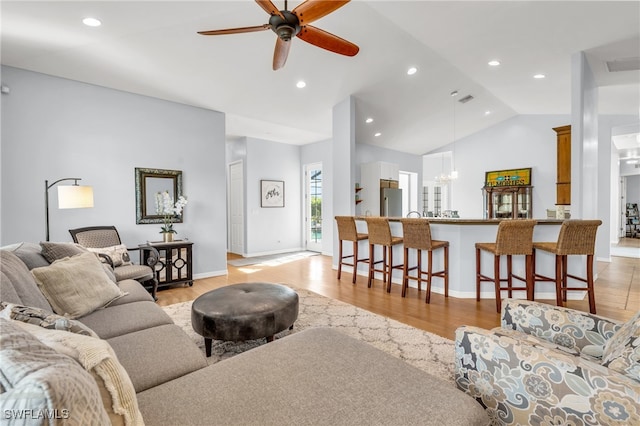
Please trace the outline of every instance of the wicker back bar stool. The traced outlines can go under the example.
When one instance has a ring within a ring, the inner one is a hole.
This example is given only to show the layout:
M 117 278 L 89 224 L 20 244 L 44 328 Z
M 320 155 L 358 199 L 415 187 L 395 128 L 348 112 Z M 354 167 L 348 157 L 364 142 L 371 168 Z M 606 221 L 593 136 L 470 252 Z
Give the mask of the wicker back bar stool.
M 342 265 L 353 266 L 353 276 L 352 281 L 355 285 L 357 274 L 357 266 L 359 262 L 368 263 L 369 259 L 367 258 L 358 258 L 358 243 L 361 241 L 367 240 L 369 234 L 357 232 L 355 217 L 351 216 L 336 216 L 335 219 L 337 223 L 339 243 L 339 258 L 337 279 L 341 279 Z M 343 255 L 343 241 L 349 241 L 353 243 L 352 255 Z M 352 259 L 352 263 L 345 262 L 346 259 Z
M 534 282 L 543 281 L 555 282 L 556 290 L 556 300 L 558 306 L 563 306 L 567 299 L 567 290 L 574 290 L 587 291 L 589 300 L 590 314 L 596 314 L 593 273 L 593 268 L 596 236 L 598 227 L 602 224 L 602 220 L 577 220 L 565 220 L 561 226 L 557 242 L 533 242 Z M 555 254 L 555 277 L 546 277 L 535 272 L 536 249 Z M 586 255 L 586 279 L 567 273 L 567 260 L 569 255 Z M 568 277 L 586 283 L 586 287 L 568 287 Z
M 480 302 L 480 290 L 481 282 L 486 281 L 493 282 L 495 286 L 497 312 L 501 312 L 501 290 L 508 290 L 508 297 L 512 297 L 513 290 L 526 290 L 528 300 L 533 300 L 533 229 L 537 222 L 533 220 L 515 219 L 502 220 L 499 224 L 495 243 L 479 242 L 475 244 L 476 252 L 476 299 Z M 481 273 L 481 252 L 484 250 L 494 255 L 494 276 L 490 277 Z M 521 277 L 513 274 L 512 265 L 512 259 L 513 255 L 524 255 L 526 268 L 525 277 Z M 500 278 L 500 258 L 503 254 L 507 256 L 507 273 L 506 278 Z M 526 283 L 524 287 L 514 287 L 513 282 L 514 278 Z M 501 287 L 500 282 L 507 282 L 506 287 Z
M 403 268 L 403 264 L 393 265 L 393 246 L 403 243 L 403 237 L 392 236 L 388 218 L 384 217 L 366 217 L 369 239 L 369 266 L 368 287 L 371 287 L 375 272 L 382 272 L 383 276 L 383 280 L 386 284 L 388 294 L 391 290 L 392 273 L 393 269 L 398 269 Z M 379 261 L 375 261 L 375 245 L 382 246 L 383 259 Z M 380 269 L 376 269 L 376 264 L 382 264 Z
M 444 281 L 444 296 L 448 298 L 448 285 L 449 271 L 448 267 L 449 241 L 432 240 L 430 224 L 428 220 L 415 218 L 403 218 L 401 221 L 403 229 L 404 259 L 403 278 L 402 297 L 405 297 L 409 279 L 417 280 L 419 292 L 421 288 L 422 281 L 426 281 L 427 284 L 425 302 L 430 304 L 431 286 L 433 277 L 441 277 Z M 444 261 L 443 270 L 435 272 L 433 272 L 433 260 L 432 258 L 433 250 L 444 249 Z M 412 267 L 408 267 L 409 249 L 417 249 L 417 266 Z M 427 270 L 422 270 L 422 250 L 427 251 Z M 409 271 L 417 270 L 417 276 L 410 276 Z M 426 280 L 422 277 L 426 274 Z

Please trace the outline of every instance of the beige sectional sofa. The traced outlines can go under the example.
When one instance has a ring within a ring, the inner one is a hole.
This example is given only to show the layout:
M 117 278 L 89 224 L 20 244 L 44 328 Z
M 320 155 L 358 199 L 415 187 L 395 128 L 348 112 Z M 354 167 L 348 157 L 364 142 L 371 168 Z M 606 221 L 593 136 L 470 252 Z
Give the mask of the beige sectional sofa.
M 106 307 L 96 309 L 71 321 L 54 317 L 52 305 L 40 290 L 38 268 L 48 268 L 49 262 L 42 256 L 39 244 L 22 243 L 0 251 L 0 296 L 4 309 L 0 324 L 0 413 L 7 424 L 24 424 L 22 417 L 31 416 L 29 424 L 134 424 L 161 425 L 329 424 L 333 425 L 422 424 L 487 424 L 488 419 L 480 404 L 448 383 L 443 382 L 369 345 L 329 329 L 311 329 L 299 332 L 208 367 L 203 353 L 154 301 L 147 291 L 135 280 L 117 282 L 118 291 L 124 292 Z M 24 321 L 25 309 L 19 306 L 38 308 L 26 312 L 43 312 L 50 316 L 39 325 Z

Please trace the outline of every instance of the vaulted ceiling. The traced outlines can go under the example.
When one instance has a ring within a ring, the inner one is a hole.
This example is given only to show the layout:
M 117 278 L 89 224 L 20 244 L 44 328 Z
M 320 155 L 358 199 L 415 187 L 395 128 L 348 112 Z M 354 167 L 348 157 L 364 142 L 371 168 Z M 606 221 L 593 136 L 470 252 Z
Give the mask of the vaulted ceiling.
M 269 17 L 254 1 L 5 1 L 1 3 L 2 64 L 219 111 L 226 113 L 228 138 L 247 136 L 288 143 L 302 144 L 331 138 L 332 107 L 351 95 L 356 101 L 356 141 L 420 155 L 518 114 L 571 114 L 571 56 L 584 50 L 598 82 L 601 114 L 638 114 L 640 110 L 640 70 L 609 72 L 605 62 L 625 60 L 632 69 L 640 56 L 640 2 L 634 1 L 353 1 L 312 24 L 357 44 L 361 50 L 354 58 L 335 54 L 294 38 L 285 67 L 275 72 L 271 66 L 276 35 L 270 31 L 207 37 L 198 35 L 197 31 L 267 24 Z M 101 27 L 89 28 L 80 22 L 88 15 L 102 20 Z M 464 104 L 457 101 L 469 94 L 475 99 Z M 493 59 L 501 61 L 497 68 L 487 65 Z M 407 75 L 408 67 L 417 67 L 415 75 Z M 307 83 L 301 90 L 295 86 L 300 79 Z M 277 7 L 284 10 L 284 1 L 273 1 Z M 289 11 L 301 2 L 289 1 Z M 533 79 L 538 72 L 546 75 L 545 79 Z M 368 116 L 375 120 L 366 125 Z M 456 89 L 458 97 L 449 96 Z

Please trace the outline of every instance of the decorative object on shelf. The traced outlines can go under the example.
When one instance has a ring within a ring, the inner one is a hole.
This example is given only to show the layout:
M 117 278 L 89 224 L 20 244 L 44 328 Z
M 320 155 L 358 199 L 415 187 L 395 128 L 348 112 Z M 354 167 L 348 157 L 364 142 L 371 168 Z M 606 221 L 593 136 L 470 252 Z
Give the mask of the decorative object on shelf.
M 61 186 L 58 189 L 58 209 L 83 208 L 88 208 L 93 207 L 93 190 L 91 186 L 82 186 L 78 185 L 78 181 L 82 178 L 62 178 L 50 184 L 48 180 L 45 180 L 45 215 L 46 241 L 49 241 L 50 236 L 49 231 L 49 197 L 48 190 L 58 183 L 65 181 L 73 180 L 75 184 L 71 185 Z
M 276 180 L 261 180 L 261 207 L 284 207 L 284 181 Z
M 163 222 L 160 233 L 163 233 L 163 241 L 168 242 L 173 241 L 173 234 L 178 232 L 173 228 L 173 224 L 176 218 L 182 218 L 182 212 L 188 201 L 184 196 L 180 195 L 175 203 L 172 196 L 166 191 L 156 192 L 155 198 L 156 202 L 156 211 L 158 215 L 162 216 Z
M 482 188 L 484 197 L 484 218 L 494 219 L 497 218 L 532 218 L 532 203 L 531 168 L 523 168 L 519 169 L 515 169 L 485 172 L 485 186 Z
M 136 224 L 153 224 L 164 223 L 163 215 L 157 213 L 156 194 L 163 191 L 168 191 L 171 196 L 174 200 L 182 196 L 182 171 L 147 168 L 135 168 L 136 213 Z M 174 219 L 174 223 L 182 223 L 182 218 L 178 217 Z

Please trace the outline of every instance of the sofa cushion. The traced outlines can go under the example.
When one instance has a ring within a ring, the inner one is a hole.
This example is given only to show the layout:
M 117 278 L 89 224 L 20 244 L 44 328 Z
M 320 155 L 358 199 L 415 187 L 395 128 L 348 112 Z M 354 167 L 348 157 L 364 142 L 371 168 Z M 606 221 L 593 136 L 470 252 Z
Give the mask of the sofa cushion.
M 109 305 L 111 307 L 128 303 L 142 301 L 147 301 L 154 302 L 154 300 L 150 293 L 137 281 L 129 279 L 121 281 L 119 281 L 118 285 L 122 291 L 128 294 L 116 300 Z
M 117 282 L 128 279 L 134 279 L 144 281 L 153 279 L 154 275 L 153 270 L 148 266 L 144 265 L 133 264 L 129 264 L 114 268 L 114 272 Z
M 370 345 L 331 329 L 323 328 L 311 328 L 277 340 L 145 391 L 138 394 L 138 403 L 146 423 L 150 425 L 200 425 L 204 423 L 226 425 L 452 425 L 489 425 L 489 419 L 483 408 L 472 398 L 456 389 L 454 385 L 434 377 Z
M 0 411 L 7 424 L 44 424 L 42 417 L 39 422 L 26 422 L 24 418 L 7 418 L 13 410 L 20 411 L 31 410 L 32 416 L 45 416 L 49 413 L 55 413 L 60 419 L 57 423 L 71 425 L 108 424 L 109 419 L 103 407 L 99 392 L 94 379 L 72 358 L 59 353 L 42 343 L 35 337 L 10 321 L 0 318 L 0 327 L 3 331 L 0 335 L 0 384 L 4 391 L 0 396 Z
M 0 316 L 6 319 L 29 323 L 45 328 L 59 330 L 95 337 L 98 337 L 90 328 L 78 321 L 61 316 L 42 309 L 9 303 L 4 302 L 0 302 Z
M 203 351 L 176 325 L 169 324 L 150 328 L 108 339 L 109 343 L 117 355 L 119 360 L 128 373 L 136 392 L 140 392 L 207 366 Z
M 53 308 L 56 313 L 73 318 L 77 318 L 106 306 L 116 299 L 125 295 L 109 278 L 104 271 L 102 265 L 93 253 L 84 253 L 78 255 L 57 260 L 48 267 L 35 268 L 31 271 L 34 276 L 39 287 Z
M 95 311 L 88 315 L 77 319 L 96 332 L 100 338 L 107 339 L 152 327 L 167 324 L 173 324 L 171 318 L 157 305 L 153 302 L 149 301 L 143 301 L 139 302 L 133 302 L 121 305 L 110 306 L 105 309 Z
M 88 251 L 78 244 L 66 242 L 40 242 L 42 256 L 50 263 L 52 263 L 60 259 L 67 257 L 71 257 Z
M 119 362 L 113 350 L 107 342 L 98 338 L 65 332 L 58 330 L 45 329 L 26 323 L 19 323 L 20 326 L 33 335 L 39 340 L 59 353 L 67 356 L 78 362 L 92 377 L 98 376 L 101 381 L 94 381 L 94 385 L 104 386 L 110 398 L 107 399 L 104 409 L 122 417 L 123 421 L 116 422 L 128 425 L 142 425 L 143 421 L 138 406 L 134 388 L 125 370 Z
M 634 317 L 623 325 L 616 333 L 606 344 L 603 352 L 602 365 L 636 380 L 640 383 L 640 310 Z
M 2 301 L 21 304 L 26 306 L 30 306 L 48 310 L 52 312 L 52 308 L 45 297 L 38 288 L 36 282 L 24 262 L 17 257 L 12 251 L 0 250 L 0 269 L 3 283 L 2 285 L 3 291 L 0 296 Z M 4 288 L 13 287 L 14 291 L 13 293 L 8 292 L 5 298 Z M 9 296 L 15 297 L 16 294 L 19 300 L 10 300 Z
M 41 252 L 41 247 L 38 243 L 25 242 L 21 242 L 23 243 L 16 244 L 10 251 L 23 261 L 29 270 L 38 267 L 48 266 L 50 262 L 48 262 Z
M 131 264 L 130 257 L 126 246 L 122 244 L 118 245 L 100 248 L 86 247 L 86 249 L 92 252 L 99 254 L 104 254 L 110 257 L 114 267 Z

